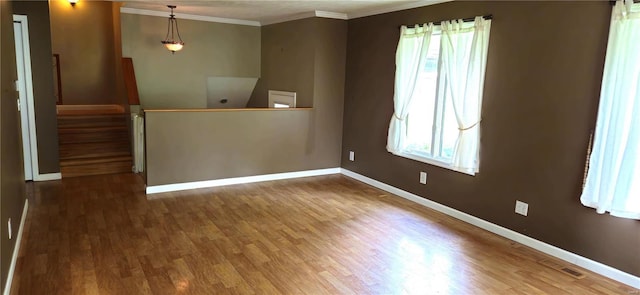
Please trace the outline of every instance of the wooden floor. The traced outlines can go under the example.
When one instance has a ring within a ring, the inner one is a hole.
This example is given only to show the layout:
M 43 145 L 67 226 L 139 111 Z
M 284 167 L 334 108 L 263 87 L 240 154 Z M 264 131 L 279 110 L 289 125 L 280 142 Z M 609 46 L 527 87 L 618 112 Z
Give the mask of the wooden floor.
M 155 199 L 147 201 L 142 181 L 132 173 L 74 178 L 30 185 L 30 208 L 11 294 L 402 294 L 637 294 L 636 290 L 574 266 L 568 266 L 586 275 L 580 280 L 547 265 L 552 264 L 567 265 L 531 249 L 340 175 L 325 176 L 152 195 Z

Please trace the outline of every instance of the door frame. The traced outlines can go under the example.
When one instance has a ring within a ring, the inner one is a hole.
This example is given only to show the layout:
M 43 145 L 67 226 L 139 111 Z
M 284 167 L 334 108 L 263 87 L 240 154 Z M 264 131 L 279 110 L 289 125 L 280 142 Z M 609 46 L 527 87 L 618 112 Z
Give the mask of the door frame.
M 26 15 L 21 15 L 13 14 L 13 22 L 20 24 L 22 32 L 21 41 L 22 39 L 22 55 L 24 62 L 24 82 L 26 105 L 27 109 L 26 111 L 28 126 L 26 126 L 28 130 L 30 146 L 28 148 L 30 151 L 32 179 L 34 181 L 40 181 L 60 179 L 60 173 L 44 174 L 40 174 L 39 168 L 37 137 L 36 133 L 34 100 L 32 74 L 29 36 L 28 25 L 28 19 Z M 19 115 L 23 116 L 25 112 L 21 111 Z M 13 42 L 17 42 L 18 38 Z M 26 127 L 21 125 L 21 128 Z

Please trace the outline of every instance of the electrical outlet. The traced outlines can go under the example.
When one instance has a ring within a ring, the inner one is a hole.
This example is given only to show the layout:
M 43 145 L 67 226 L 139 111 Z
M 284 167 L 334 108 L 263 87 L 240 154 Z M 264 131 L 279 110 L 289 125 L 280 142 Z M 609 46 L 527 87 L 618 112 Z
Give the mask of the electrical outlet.
M 427 173 L 425 172 L 420 172 L 420 180 L 419 180 L 421 184 L 426 184 L 427 180 Z
M 526 216 L 528 215 L 528 204 L 517 200 L 516 203 L 515 208 L 515 212 L 521 215 Z
M 12 231 L 11 218 L 9 218 L 8 221 L 8 237 L 10 241 L 12 238 Z
M 355 161 L 355 152 L 353 151 L 349 151 L 349 160 L 351 161 Z

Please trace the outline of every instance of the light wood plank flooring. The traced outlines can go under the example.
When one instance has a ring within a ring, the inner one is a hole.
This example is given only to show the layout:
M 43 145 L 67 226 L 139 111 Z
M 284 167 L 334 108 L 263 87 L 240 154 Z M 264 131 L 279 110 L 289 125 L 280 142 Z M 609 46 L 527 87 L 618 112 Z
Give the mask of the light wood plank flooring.
M 570 265 L 587 276 L 579 279 L 539 263 L 543 259 L 560 265 L 565 263 L 480 229 L 343 176 L 336 175 L 223 187 L 153 195 L 157 199 L 147 200 L 141 178 L 132 174 L 81 177 L 29 185 L 30 208 L 11 294 L 507 294 L 638 294 L 637 290 Z

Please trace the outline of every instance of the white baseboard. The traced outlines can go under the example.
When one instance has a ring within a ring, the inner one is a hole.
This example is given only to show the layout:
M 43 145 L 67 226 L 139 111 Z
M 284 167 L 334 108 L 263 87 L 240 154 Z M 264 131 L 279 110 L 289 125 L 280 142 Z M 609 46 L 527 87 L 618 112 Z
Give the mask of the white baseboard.
M 261 175 L 241 177 L 230 178 L 192 182 L 182 183 L 151 186 L 146 186 L 146 194 L 151 194 L 184 190 L 193 189 L 239 184 L 278 180 L 296 178 L 315 176 L 341 173 L 341 168 L 329 168 L 323 169 L 301 171 Z
M 432 201 L 411 193 L 343 168 L 340 169 L 342 174 L 383 190 L 445 214 L 491 232 L 522 244 L 547 254 L 584 268 L 604 276 L 636 288 L 640 289 L 640 277 L 638 277 L 606 265 L 576 254 L 562 249 L 492 223 L 457 210 Z
M 44 181 L 59 180 L 62 178 L 61 173 L 50 173 L 46 174 L 40 174 L 34 175 L 34 181 Z
M 3 294 L 8 295 L 10 294 L 13 277 L 19 253 L 25 223 L 29 205 L 28 203 L 28 199 L 25 199 L 25 203 L 23 209 L 22 215 L 16 240 L 10 264 L 10 267 L 8 272 L 4 290 Z

